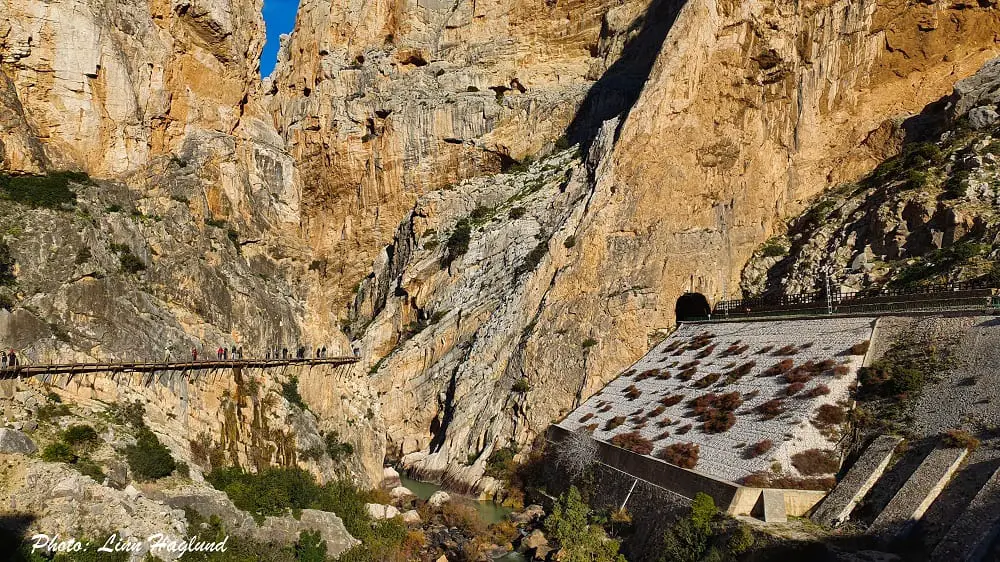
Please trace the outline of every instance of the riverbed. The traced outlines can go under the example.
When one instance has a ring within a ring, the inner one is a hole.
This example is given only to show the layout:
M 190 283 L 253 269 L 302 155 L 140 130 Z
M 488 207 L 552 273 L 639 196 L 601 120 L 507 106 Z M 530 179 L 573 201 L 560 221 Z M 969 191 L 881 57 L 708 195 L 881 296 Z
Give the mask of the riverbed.
M 481 501 L 473 499 L 469 499 L 468 503 L 475 508 L 481 520 L 488 524 L 493 524 L 505 520 L 514 510 L 492 501 Z M 442 486 L 432 483 L 419 481 L 409 478 L 402 474 L 400 478 L 403 486 L 409 489 L 419 498 L 425 500 L 429 499 L 433 493 L 440 490 L 444 490 Z M 459 495 L 449 492 L 451 494 L 457 497 L 463 497 Z

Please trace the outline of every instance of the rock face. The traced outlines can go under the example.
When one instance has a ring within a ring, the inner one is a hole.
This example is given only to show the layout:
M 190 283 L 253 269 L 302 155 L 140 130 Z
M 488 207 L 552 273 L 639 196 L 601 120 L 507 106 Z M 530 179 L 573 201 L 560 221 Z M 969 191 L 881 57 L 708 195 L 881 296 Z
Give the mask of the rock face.
M 351 5 L 327 0 L 304 0 L 300 6 L 293 35 L 284 43 L 277 68 L 266 85 L 278 128 L 301 167 L 306 205 L 302 226 L 327 269 L 346 281 L 331 297 L 346 304 L 353 284 L 363 278 L 381 247 L 390 242 L 398 223 L 411 208 L 417 196 L 470 177 L 496 172 L 512 161 L 532 157 L 564 135 L 595 81 L 619 59 L 625 40 L 640 34 L 649 0 L 544 2 L 517 0 L 402 3 L 386 0 Z M 641 82 L 626 76 L 605 87 L 612 92 L 593 110 L 611 115 L 623 108 L 620 98 L 634 96 Z M 630 58 L 642 65 L 659 46 L 654 42 L 646 52 Z M 655 16 L 669 18 L 675 2 L 665 2 Z
M 902 155 L 886 160 L 869 175 L 856 182 L 845 184 L 817 199 L 805 213 L 791 222 L 787 233 L 774 238 L 757 251 L 743 271 L 742 289 L 749 295 L 780 291 L 790 293 L 817 290 L 828 269 L 833 283 L 845 292 L 875 287 L 902 287 L 925 283 L 943 283 L 980 280 L 987 274 L 992 276 L 996 237 L 1000 232 L 1000 220 L 995 209 L 1000 197 L 996 180 L 1000 163 L 1000 135 L 991 116 L 1000 100 L 1000 59 L 994 59 L 975 75 L 956 84 L 953 93 L 932 117 L 942 125 L 926 131 L 926 141 L 907 144 Z
M 243 122 L 263 39 L 260 0 L 175 0 L 171 2 L 136 1 L 107 4 L 89 0 L 62 0 L 43 4 L 8 0 L 0 6 L 0 29 L 3 90 L 17 92 L 13 99 L 3 96 L 4 161 L 0 169 L 35 170 L 45 167 L 84 169 L 97 176 L 118 175 L 144 167 L 153 158 L 181 153 L 185 142 L 229 136 Z
M 754 249 L 830 184 L 853 180 L 896 150 L 914 127 L 897 119 L 920 111 L 997 53 L 998 10 L 991 0 L 976 3 L 820 2 L 619 1 L 367 2 L 304 1 L 274 77 L 260 83 L 255 75 L 263 33 L 258 0 L 130 2 L 0 0 L 0 171 L 26 173 L 78 168 L 97 179 L 96 185 L 73 184 L 78 200 L 61 211 L 4 201 L 2 225 L 16 283 L 0 288 L 12 311 L 0 313 L 0 340 L 25 350 L 32 361 L 187 355 L 191 347 L 241 346 L 258 355 L 270 346 L 351 349 L 340 328 L 345 319 L 362 359 L 344 387 L 303 374 L 301 391 L 325 428 L 368 419 L 354 437 L 368 444 L 355 476 L 378 483 L 383 426 L 397 455 L 419 472 L 492 489 L 498 482 L 485 478 L 485 461 L 497 448 L 523 446 L 643 353 L 673 319 L 674 301 L 685 288 L 717 298 L 736 293 L 738 274 Z M 989 128 L 988 108 L 977 111 L 976 125 Z
M 522 202 L 516 197 L 521 175 L 494 176 L 488 189 L 478 179 L 421 197 L 357 293 L 353 328 L 367 368 L 376 373 L 388 426 L 399 455 L 415 470 L 448 481 L 477 482 L 485 472 L 482 461 L 501 445 L 526 443 L 644 352 L 673 320 L 674 303 L 683 290 L 701 291 L 713 299 L 737 294 L 739 273 L 757 245 L 782 228 L 782 220 L 802 210 L 806 200 L 837 182 L 852 180 L 898 149 L 909 124 L 900 121 L 951 91 L 956 76 L 969 76 L 999 50 L 992 31 L 999 23 L 993 6 L 961 8 L 939 4 L 906 6 L 884 3 L 811 3 L 800 7 L 688 1 L 673 18 L 660 19 L 666 37 L 637 100 L 619 119 L 608 121 L 591 141 L 585 164 L 565 162 L 557 155 L 528 169 L 528 180 L 546 186 L 545 169 L 573 170 L 564 189 L 542 188 L 524 200 L 525 214 L 519 219 L 503 217 Z M 447 247 L 463 216 L 472 224 L 469 250 L 453 260 Z M 466 466 L 470 451 L 479 459 Z

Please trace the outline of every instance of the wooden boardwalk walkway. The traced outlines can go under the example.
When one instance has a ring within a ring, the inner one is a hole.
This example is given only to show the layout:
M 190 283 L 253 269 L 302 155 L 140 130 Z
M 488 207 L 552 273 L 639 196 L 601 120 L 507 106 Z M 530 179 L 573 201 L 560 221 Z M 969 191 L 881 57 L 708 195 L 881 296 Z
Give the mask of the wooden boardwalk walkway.
M 66 374 L 70 375 L 102 372 L 113 373 L 151 373 L 161 371 L 207 370 L 225 368 L 271 368 L 295 365 L 343 365 L 357 362 L 357 357 L 336 357 L 305 359 L 251 359 L 229 360 L 207 360 L 180 362 L 120 363 L 81 363 L 59 364 L 26 364 L 0 369 L 0 380 L 16 379 L 51 374 Z

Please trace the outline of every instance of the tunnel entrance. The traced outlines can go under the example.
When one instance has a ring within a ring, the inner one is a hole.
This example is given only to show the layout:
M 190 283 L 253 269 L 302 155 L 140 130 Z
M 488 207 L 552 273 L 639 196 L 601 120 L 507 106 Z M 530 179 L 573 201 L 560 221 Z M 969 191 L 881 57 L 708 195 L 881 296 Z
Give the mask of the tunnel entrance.
M 677 301 L 675 308 L 675 317 L 678 322 L 700 320 L 705 320 L 709 319 L 711 312 L 711 307 L 707 298 L 701 293 L 689 292 L 680 296 Z

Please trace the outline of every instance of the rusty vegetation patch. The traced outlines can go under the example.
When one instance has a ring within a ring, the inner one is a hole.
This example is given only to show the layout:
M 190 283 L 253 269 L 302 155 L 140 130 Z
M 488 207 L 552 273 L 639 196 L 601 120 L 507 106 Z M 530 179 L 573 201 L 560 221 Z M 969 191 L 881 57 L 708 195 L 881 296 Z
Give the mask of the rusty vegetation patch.
M 676 443 L 668 446 L 657 453 L 657 457 L 671 464 L 678 466 L 682 468 L 691 469 L 695 467 L 699 459 L 699 445 L 692 443 Z
M 815 476 L 836 473 L 839 469 L 839 457 L 835 451 L 819 449 L 814 448 L 797 453 L 791 457 L 793 466 L 804 476 Z
M 628 432 L 616 435 L 611 439 L 611 443 L 616 446 L 634 452 L 638 454 L 647 455 L 651 453 L 653 449 L 653 442 L 645 438 L 637 431 Z
M 769 439 L 764 439 L 749 447 L 746 454 L 746 458 L 755 458 L 765 454 L 773 448 L 773 441 Z

